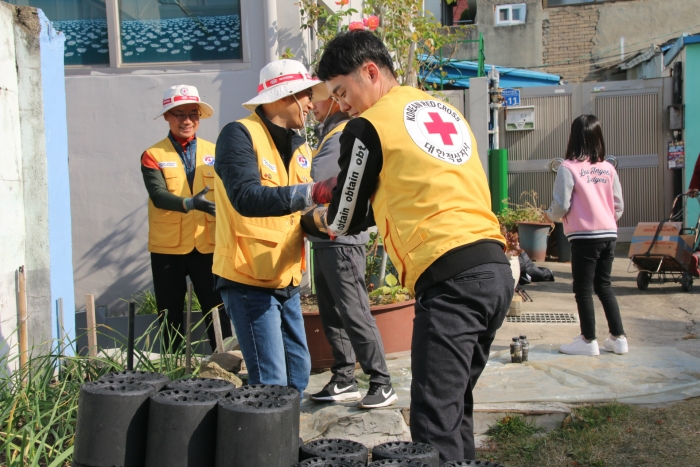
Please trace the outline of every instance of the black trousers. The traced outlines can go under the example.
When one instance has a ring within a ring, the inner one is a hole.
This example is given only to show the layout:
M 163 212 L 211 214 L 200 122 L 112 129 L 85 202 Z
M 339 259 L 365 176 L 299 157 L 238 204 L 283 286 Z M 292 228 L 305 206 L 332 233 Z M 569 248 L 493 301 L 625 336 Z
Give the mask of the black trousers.
M 154 286 L 154 291 L 158 310 L 168 310 L 167 319 L 168 323 L 171 327 L 170 331 L 176 337 L 171 345 L 166 332 L 164 344 L 176 348 L 181 342 L 184 335 L 184 310 L 187 287 L 186 277 L 189 276 L 205 317 L 205 322 L 210 345 L 214 349 L 216 345 L 210 310 L 214 307 L 223 304 L 219 291 L 214 290 L 214 277 L 212 272 L 213 254 L 203 254 L 195 249 L 188 254 L 178 255 L 151 253 L 151 264 Z M 221 311 L 220 315 L 222 334 L 224 338 L 232 336 L 231 325 L 227 313 Z M 159 313 L 159 320 L 163 323 L 164 313 Z
M 325 335 L 331 347 L 334 358 L 331 381 L 343 384 L 354 382 L 356 355 L 364 373 L 368 375 L 371 383 L 390 384 L 390 375 L 386 364 L 383 343 L 374 318 L 370 312 L 370 306 L 364 280 L 366 264 L 365 245 L 336 247 L 314 249 L 314 279 L 318 300 L 319 312 Z
M 596 339 L 595 313 L 592 295 L 594 291 L 601 301 L 608 323 L 609 331 L 614 337 L 624 334 L 618 303 L 611 285 L 611 273 L 614 255 L 616 240 L 590 243 L 575 241 L 571 243 L 571 257 L 573 284 L 573 289 L 577 305 L 582 335 L 588 340 Z
M 506 315 L 512 299 L 515 285 L 509 264 L 487 263 L 469 269 L 448 280 L 433 286 L 417 297 L 413 333 L 412 352 L 411 417 L 410 429 L 413 441 L 431 444 L 440 452 L 440 464 L 448 461 L 476 459 L 473 430 L 473 389 L 488 360 L 491 344 Z

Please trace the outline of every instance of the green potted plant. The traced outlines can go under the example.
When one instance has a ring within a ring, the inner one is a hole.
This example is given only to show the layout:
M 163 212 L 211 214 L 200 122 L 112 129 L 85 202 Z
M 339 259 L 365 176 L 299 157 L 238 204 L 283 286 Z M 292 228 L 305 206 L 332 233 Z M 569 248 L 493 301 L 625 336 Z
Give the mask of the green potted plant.
M 533 190 L 521 193 L 521 199 L 526 198 L 521 204 L 512 203 L 507 201 L 507 206 L 498 216 L 499 222 L 505 227 L 506 231 L 512 233 L 517 231 L 519 248 L 526 252 L 532 261 L 544 261 L 546 257 L 547 243 L 548 236 L 553 227 L 546 217 L 544 206 L 538 206 L 538 194 Z

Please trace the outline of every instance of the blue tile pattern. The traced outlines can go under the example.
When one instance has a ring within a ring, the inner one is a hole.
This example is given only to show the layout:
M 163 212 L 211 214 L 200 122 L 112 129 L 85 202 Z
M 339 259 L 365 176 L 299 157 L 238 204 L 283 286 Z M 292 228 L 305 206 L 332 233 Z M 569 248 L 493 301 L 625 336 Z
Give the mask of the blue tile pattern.
M 124 63 L 165 62 L 227 60 L 242 58 L 240 23 L 239 15 L 228 15 L 224 16 L 208 16 L 168 19 L 126 20 L 121 22 L 122 59 Z

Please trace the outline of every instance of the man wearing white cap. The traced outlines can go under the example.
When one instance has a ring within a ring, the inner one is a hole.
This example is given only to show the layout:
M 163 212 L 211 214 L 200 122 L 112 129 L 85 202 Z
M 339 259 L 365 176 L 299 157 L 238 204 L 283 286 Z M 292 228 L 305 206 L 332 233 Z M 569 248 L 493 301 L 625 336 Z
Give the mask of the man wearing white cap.
M 294 60 L 280 60 L 268 64 L 261 70 L 257 96 L 242 105 L 253 113 L 246 118 L 230 123 L 223 128 L 217 141 L 215 170 L 218 176 L 215 191 L 219 214 L 213 272 L 219 276 L 217 285 L 236 330 L 248 371 L 250 384 L 278 384 L 292 387 L 302 392 L 306 388 L 310 373 L 310 362 L 300 304 L 299 289 L 303 267 L 303 232 L 300 225 L 300 211 L 318 203 L 328 202 L 335 180 L 313 184 L 311 177 L 311 151 L 305 140 L 296 130 L 303 130 L 306 116 L 313 108 L 313 101 L 325 99 L 328 95 L 323 83 L 311 77 L 304 65 Z
M 163 116 L 170 129 L 167 137 L 145 151 L 141 158 L 141 170 L 148 194 L 149 238 L 148 247 L 150 252 L 156 302 L 159 311 L 167 310 L 167 321 L 170 325 L 169 333 L 177 333 L 171 343 L 166 332 L 166 344 L 174 348 L 182 341 L 184 299 L 186 292 L 186 277 L 189 276 L 204 313 L 210 345 L 214 348 L 215 338 L 209 310 L 223 303 L 220 294 L 214 288 L 212 267 L 216 228 L 214 195 L 209 191 L 214 189 L 214 145 L 196 136 L 200 118 L 210 118 L 214 112 L 211 106 L 201 101 L 197 90 L 194 86 L 179 85 L 168 88 L 164 93 L 163 106 L 156 119 Z M 223 337 L 231 336 L 231 324 L 225 313 L 220 313 Z M 165 318 L 162 312 L 159 316 L 161 323 Z

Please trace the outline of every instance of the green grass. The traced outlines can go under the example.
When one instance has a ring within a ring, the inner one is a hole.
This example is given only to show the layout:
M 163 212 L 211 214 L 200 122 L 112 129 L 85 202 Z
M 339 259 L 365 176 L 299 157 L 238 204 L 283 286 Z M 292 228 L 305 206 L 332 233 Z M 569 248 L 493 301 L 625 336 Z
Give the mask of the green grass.
M 159 311 L 156 302 L 155 294 L 152 291 L 147 289 L 131 297 L 136 303 L 136 314 L 139 315 L 158 314 Z M 202 311 L 201 306 L 197 297 L 196 293 L 192 292 L 192 311 Z M 187 309 L 187 298 L 185 297 L 184 309 Z
M 507 416 L 489 429 L 490 441 L 485 449 L 479 451 L 478 457 L 510 466 L 527 467 L 562 466 L 585 467 L 602 467 L 611 465 L 607 459 L 608 454 L 614 457 L 615 443 L 621 430 L 627 428 L 629 418 L 635 409 L 628 405 L 613 403 L 610 404 L 578 407 L 565 419 L 562 427 L 549 433 L 536 436 L 541 430 L 529 423 L 521 416 Z
M 524 417 L 520 415 L 508 415 L 494 424 L 488 428 L 487 435 L 495 440 L 503 441 L 525 437 L 530 437 L 544 430 L 534 425 L 534 422 L 528 420 Z
M 31 355 L 26 366 L 0 378 L 0 466 L 44 466 L 55 467 L 71 465 L 80 387 L 83 383 L 96 380 L 108 372 L 125 370 L 125 365 L 118 351 L 113 357 L 101 351 L 96 359 L 78 356 L 64 357 L 58 354 L 58 346 L 54 345 L 52 353 L 45 355 Z M 187 375 L 185 367 L 185 347 L 183 343 L 176 348 L 169 348 L 156 359 L 148 359 L 156 342 L 149 342 L 148 333 L 138 339 L 135 352 L 134 369 L 164 373 L 174 380 Z M 19 367 L 19 357 L 7 354 L 0 359 L 0 371 Z M 167 328 L 163 326 L 159 329 L 156 341 L 162 343 L 162 337 Z M 191 375 L 198 374 L 198 363 L 194 355 Z M 145 343 L 146 352 L 137 350 L 141 341 Z M 122 350 L 125 357 L 126 341 L 124 337 Z M 203 320 L 192 327 L 204 326 Z M 69 344 L 76 348 L 78 342 L 74 341 Z

